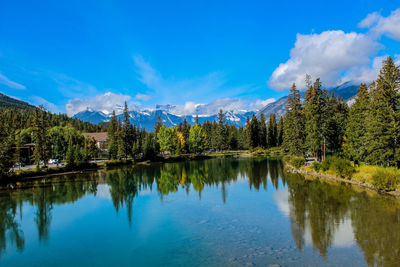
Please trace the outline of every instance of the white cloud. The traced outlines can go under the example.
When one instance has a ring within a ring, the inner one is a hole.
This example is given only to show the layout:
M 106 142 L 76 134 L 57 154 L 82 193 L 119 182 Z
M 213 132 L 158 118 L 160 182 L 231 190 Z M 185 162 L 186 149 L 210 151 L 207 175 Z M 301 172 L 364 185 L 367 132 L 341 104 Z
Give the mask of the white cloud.
M 182 105 L 178 105 L 174 106 L 169 110 L 172 114 L 181 115 L 210 115 L 217 114 L 221 108 L 224 111 L 232 111 L 236 113 L 239 112 L 254 111 L 258 110 L 262 108 L 266 105 L 275 101 L 274 97 L 266 100 L 258 99 L 255 100 L 251 99 L 227 98 L 222 99 L 218 99 L 206 104 L 191 102 L 193 101 L 189 101 Z
M 58 113 L 61 112 L 59 108 L 54 104 L 41 97 L 37 96 L 33 96 L 29 98 L 31 99 L 33 104 L 37 106 L 43 105 L 46 109 L 54 113 Z
M 372 64 L 355 67 L 343 77 L 342 82 L 352 81 L 356 83 L 362 83 L 360 82 L 367 83 L 372 82 L 372 81 L 377 79 L 380 70 L 382 66 L 383 61 L 387 59 L 387 55 L 383 56 L 380 56 L 376 57 L 372 60 Z
M 136 93 L 135 99 L 145 101 L 149 101 L 147 100 L 151 99 L 151 95 L 149 95 L 138 93 L 137 95 Z
M 108 92 L 104 94 L 99 94 L 92 98 L 83 100 L 84 99 L 77 99 L 69 100 L 66 105 L 66 109 L 68 116 L 72 116 L 79 112 L 83 111 L 89 108 L 96 111 L 101 111 L 106 114 L 110 114 L 115 110 L 116 112 L 122 110 L 125 101 L 128 102 L 130 101 L 131 97 L 127 95 L 111 93 L 112 92 Z
M 15 89 L 22 90 L 27 88 L 25 86 L 21 84 L 11 80 L 7 77 L 1 73 L 0 74 L 0 84 L 3 84 L 10 88 Z
M 395 40 L 400 41 L 400 8 L 391 12 L 391 14 L 387 17 L 383 17 L 377 12 L 371 13 L 363 20 L 358 24 L 359 27 L 364 28 L 368 28 L 373 37 L 378 37 L 382 35 L 385 35 Z
M 256 100 L 255 106 L 262 108 L 263 107 L 267 105 L 276 101 L 276 99 L 274 98 L 268 98 L 270 99 L 262 100 Z
M 299 88 L 305 88 L 305 75 L 308 74 L 315 78 L 320 77 L 324 85 L 328 87 L 337 85 L 338 81 L 342 79 L 342 74 L 345 72 L 349 73 L 360 68 L 360 66 L 368 66 L 371 62 L 370 58 L 376 54 L 380 45 L 375 40 L 364 34 L 352 32 L 348 33 L 339 30 L 337 31 L 326 31 L 319 34 L 312 34 L 308 35 L 298 34 L 296 39 L 295 46 L 290 52 L 290 58 L 287 62 L 280 64 L 278 68 L 273 72 L 268 82 L 270 87 L 277 90 L 288 90 L 294 81 Z

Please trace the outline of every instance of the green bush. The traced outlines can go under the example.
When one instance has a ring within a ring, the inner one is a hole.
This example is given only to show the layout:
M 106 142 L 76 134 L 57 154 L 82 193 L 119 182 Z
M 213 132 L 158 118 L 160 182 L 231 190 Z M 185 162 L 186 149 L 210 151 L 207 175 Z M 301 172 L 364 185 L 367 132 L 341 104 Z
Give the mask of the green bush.
M 288 163 L 294 167 L 298 169 L 302 167 L 306 161 L 304 157 L 298 156 L 291 156 L 287 155 L 283 157 L 283 160 Z
M 334 171 L 336 175 L 342 177 L 346 177 L 351 178 L 351 177 L 355 171 L 355 169 L 351 162 L 351 161 L 339 157 L 333 156 L 328 156 L 325 161 L 324 160 L 321 164 L 321 168 L 324 172 L 328 170 Z
M 322 160 L 321 167 L 322 171 L 325 172 L 330 169 L 332 164 L 334 160 L 334 157 L 332 156 L 328 156 L 323 162 Z
M 304 157 L 292 157 L 291 162 L 291 163 L 294 167 L 299 169 L 300 168 L 303 166 L 304 166 L 304 164 L 306 161 Z
M 400 181 L 396 172 L 390 168 L 386 169 L 380 169 L 375 173 L 374 174 L 372 178 L 372 182 L 373 186 L 377 188 L 377 189 L 384 190 L 388 191 L 395 190 L 398 185 Z
M 322 164 L 320 162 L 316 161 L 314 163 L 313 161 L 312 168 L 313 170 L 317 172 L 319 172 L 321 170 L 322 166 Z

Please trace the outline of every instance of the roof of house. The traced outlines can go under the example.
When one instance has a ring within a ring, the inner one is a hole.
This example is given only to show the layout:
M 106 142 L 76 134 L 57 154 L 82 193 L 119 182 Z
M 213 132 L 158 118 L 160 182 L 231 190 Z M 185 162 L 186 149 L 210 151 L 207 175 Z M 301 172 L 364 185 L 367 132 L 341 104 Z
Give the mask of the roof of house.
M 108 136 L 107 132 L 97 132 L 93 133 L 82 133 L 82 134 L 86 139 L 86 137 L 90 137 L 94 138 L 96 142 L 103 141 L 107 141 Z

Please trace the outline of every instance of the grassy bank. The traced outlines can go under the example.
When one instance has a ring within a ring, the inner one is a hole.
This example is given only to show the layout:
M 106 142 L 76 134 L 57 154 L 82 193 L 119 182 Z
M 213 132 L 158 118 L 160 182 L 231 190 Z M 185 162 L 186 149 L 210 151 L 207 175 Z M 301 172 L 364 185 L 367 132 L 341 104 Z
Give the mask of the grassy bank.
M 354 165 L 354 163 L 348 160 L 342 158 L 331 156 L 322 162 L 315 162 L 305 165 L 306 161 L 304 157 L 285 156 L 284 159 L 285 163 L 289 165 L 291 169 L 308 175 L 318 176 L 323 178 L 339 180 L 339 181 L 354 184 L 376 190 L 377 191 L 389 193 L 392 195 L 400 196 L 400 169 L 395 168 L 367 165 Z

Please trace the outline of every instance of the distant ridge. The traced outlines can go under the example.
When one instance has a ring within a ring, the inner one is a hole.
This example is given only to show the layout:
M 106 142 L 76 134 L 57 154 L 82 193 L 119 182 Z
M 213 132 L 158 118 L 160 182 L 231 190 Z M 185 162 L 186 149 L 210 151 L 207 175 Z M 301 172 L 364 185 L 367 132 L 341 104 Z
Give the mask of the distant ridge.
M 18 108 L 23 109 L 30 109 L 34 108 L 34 106 L 28 103 L 8 96 L 2 93 L 0 93 L 0 107 Z

